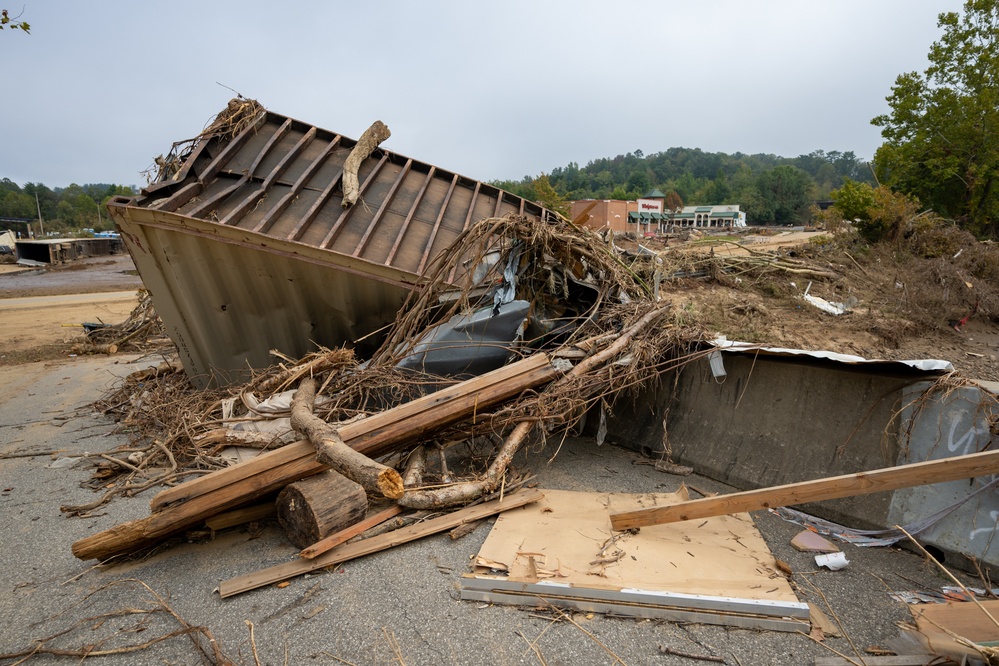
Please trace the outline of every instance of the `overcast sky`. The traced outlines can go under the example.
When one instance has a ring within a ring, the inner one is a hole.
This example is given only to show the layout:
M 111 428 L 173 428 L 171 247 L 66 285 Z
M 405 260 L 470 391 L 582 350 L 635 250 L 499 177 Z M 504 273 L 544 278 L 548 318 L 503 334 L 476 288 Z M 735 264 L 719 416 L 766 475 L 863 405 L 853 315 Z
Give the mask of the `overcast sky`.
M 388 149 L 480 180 L 517 179 L 563 166 L 640 150 L 648 154 L 679 146 L 714 152 L 770 153 L 791 157 L 817 150 L 852 151 L 866 160 L 880 144 L 879 130 L 869 120 L 888 109 L 884 100 L 898 73 L 924 69 L 930 44 L 939 38 L 937 13 L 961 10 L 958 0 L 823 0 L 501 1 L 235 2 L 217 0 L 154 2 L 81 2 L 77 0 L 0 0 L 0 7 L 32 24 L 31 35 L 0 31 L 0 178 L 64 187 L 72 183 L 146 184 L 139 174 L 176 141 L 195 136 L 234 94 L 225 85 L 275 111 L 356 139 L 376 118 L 390 126 Z

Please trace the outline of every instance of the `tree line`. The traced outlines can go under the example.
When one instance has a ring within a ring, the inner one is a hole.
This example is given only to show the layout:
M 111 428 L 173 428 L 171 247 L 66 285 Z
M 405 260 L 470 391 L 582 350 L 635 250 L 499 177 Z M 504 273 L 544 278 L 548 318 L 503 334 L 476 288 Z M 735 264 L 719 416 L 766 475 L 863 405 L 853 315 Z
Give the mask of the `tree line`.
M 23 187 L 4 177 L 0 182 L 0 217 L 30 219 L 35 234 L 39 233 L 38 219 L 40 210 L 46 233 L 61 233 L 78 232 L 83 229 L 110 230 L 114 227 L 107 213 L 105 205 L 110 198 L 117 195 L 133 196 L 138 193 L 134 186 L 101 183 L 80 185 L 74 183 L 64 188 L 51 188 L 39 183 L 27 183 Z M 7 228 L 24 234 L 27 230 L 26 223 L 6 222 L 0 221 L 0 229 Z
M 674 147 L 662 152 L 646 155 L 640 150 L 610 158 L 594 159 L 582 168 L 575 162 L 543 175 L 549 185 L 565 200 L 594 199 L 634 200 L 655 189 L 686 205 L 739 204 L 753 224 L 792 224 L 806 221 L 810 206 L 817 201 L 831 199 L 832 192 L 848 181 L 873 183 L 873 173 L 868 164 L 851 152 L 817 150 L 794 158 L 780 157 L 772 154 L 714 153 L 688 148 Z M 529 175 L 518 181 L 493 181 L 495 185 L 534 200 L 544 199 L 541 191 L 545 186 Z

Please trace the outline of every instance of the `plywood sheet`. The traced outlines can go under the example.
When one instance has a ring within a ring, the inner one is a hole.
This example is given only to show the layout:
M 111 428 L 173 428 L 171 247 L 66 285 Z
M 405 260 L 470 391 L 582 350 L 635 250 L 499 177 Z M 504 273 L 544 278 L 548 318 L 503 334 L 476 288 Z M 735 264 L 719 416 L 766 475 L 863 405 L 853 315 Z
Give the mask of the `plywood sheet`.
M 786 579 L 777 572 L 775 560 L 747 513 L 642 528 L 636 534 L 612 532 L 609 513 L 686 501 L 686 492 L 633 495 L 546 490 L 543 501 L 502 514 L 480 550 L 476 571 L 485 575 L 508 571 L 508 580 L 531 583 L 549 581 L 581 588 L 605 590 L 640 590 L 797 604 L 798 600 Z
M 918 629 L 928 637 L 936 633 L 943 633 L 943 629 L 949 630 L 962 637 L 974 642 L 982 643 L 999 641 L 999 627 L 988 615 L 999 620 L 999 600 L 984 600 L 977 604 L 969 602 L 950 602 L 943 604 L 920 605 L 911 607 Z

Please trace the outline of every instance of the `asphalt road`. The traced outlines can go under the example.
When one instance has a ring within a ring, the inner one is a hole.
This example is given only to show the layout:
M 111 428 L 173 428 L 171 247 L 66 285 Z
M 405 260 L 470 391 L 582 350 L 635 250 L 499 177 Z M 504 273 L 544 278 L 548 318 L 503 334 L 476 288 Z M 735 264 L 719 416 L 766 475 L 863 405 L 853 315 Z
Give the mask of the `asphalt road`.
M 803 635 L 576 613 L 572 622 L 556 619 L 551 612 L 458 601 L 456 584 L 487 534 L 489 521 L 463 540 L 437 535 L 343 565 L 334 571 L 295 579 L 285 587 L 271 586 L 222 601 L 214 591 L 220 581 L 288 560 L 297 552 L 274 524 L 255 531 L 236 527 L 210 542 L 178 544 L 139 560 L 113 566 L 77 561 L 69 551 L 74 540 L 147 514 L 151 492 L 115 500 L 86 518 L 67 518 L 59 505 L 91 502 L 100 495 L 80 485 L 90 478 L 90 468 L 74 457 L 109 450 L 126 442 L 124 436 L 109 434 L 113 425 L 89 407 L 118 377 L 159 360 L 130 363 L 120 357 L 91 357 L 0 369 L 0 553 L 4 576 L 0 586 L 0 653 L 17 653 L 52 635 L 45 647 L 73 651 L 83 648 L 112 653 L 86 660 L 111 665 L 202 663 L 188 635 L 177 635 L 132 652 L 115 652 L 130 644 L 143 644 L 184 628 L 181 622 L 210 631 L 221 651 L 235 664 L 595 664 L 702 664 L 708 662 L 661 654 L 658 647 L 721 658 L 726 665 L 806 664 L 829 651 Z M 787 542 L 801 529 L 765 512 L 753 516 L 774 554 L 791 565 L 798 594 L 843 622 L 848 638 L 826 638 L 827 647 L 853 655 L 851 643 L 862 650 L 897 634 L 895 623 L 910 618 L 906 607 L 887 596 L 893 589 L 938 589 L 947 582 L 918 556 L 903 550 L 843 546 L 851 565 L 840 571 L 817 570 L 809 555 L 792 550 Z M 680 479 L 634 463 L 638 455 L 622 448 L 597 446 L 590 439 L 572 438 L 549 464 L 554 449 L 532 446 L 516 463 L 536 470 L 542 488 L 626 492 L 673 491 L 684 481 L 704 491 L 729 491 L 725 486 L 697 476 Z M 28 664 L 74 663 L 72 659 L 38 654 Z

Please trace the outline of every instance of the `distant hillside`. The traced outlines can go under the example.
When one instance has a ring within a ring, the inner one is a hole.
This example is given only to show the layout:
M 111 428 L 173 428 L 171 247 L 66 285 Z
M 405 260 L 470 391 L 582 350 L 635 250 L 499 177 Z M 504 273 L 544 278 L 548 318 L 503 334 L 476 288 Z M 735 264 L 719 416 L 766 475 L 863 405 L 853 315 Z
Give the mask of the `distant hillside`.
M 851 152 L 818 150 L 792 159 L 766 154 L 747 155 L 704 152 L 700 149 L 672 148 L 662 152 L 646 155 L 641 151 L 590 161 L 584 168 L 575 163 L 554 170 L 546 177 L 559 196 L 565 199 L 636 199 L 655 187 L 665 193 L 675 192 L 685 204 L 703 205 L 729 203 L 740 204 L 752 223 L 784 223 L 805 216 L 809 202 L 828 199 L 831 191 L 841 186 L 845 179 L 874 183 L 867 163 Z M 539 200 L 534 178 L 526 176 L 519 181 L 504 180 L 492 182 L 497 186 L 529 199 Z

